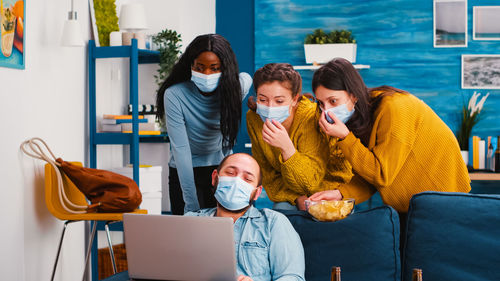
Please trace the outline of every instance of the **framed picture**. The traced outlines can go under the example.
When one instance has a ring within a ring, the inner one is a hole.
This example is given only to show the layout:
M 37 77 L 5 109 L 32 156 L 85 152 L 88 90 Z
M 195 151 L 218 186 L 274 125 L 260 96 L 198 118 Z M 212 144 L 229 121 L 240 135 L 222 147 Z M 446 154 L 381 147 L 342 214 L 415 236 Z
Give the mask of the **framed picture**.
M 434 0 L 433 4 L 434 14 L 433 24 L 434 26 L 434 47 L 467 47 L 467 0 Z
M 473 6 L 473 40 L 500 40 L 500 6 Z
M 1 48 L 0 59 L 0 66 L 21 69 L 25 69 L 25 51 L 24 47 L 25 27 L 25 8 L 24 10 L 25 0 L 0 0 L 0 17 L 1 21 L 0 32 L 0 44 Z
M 479 55 L 476 54 L 472 55 L 462 55 L 462 89 L 500 89 L 500 76 L 497 74 L 500 73 L 500 55 Z
M 90 13 L 92 24 L 93 38 L 95 41 L 96 46 L 109 46 L 110 41 L 109 36 L 112 31 L 119 31 L 118 18 L 117 14 L 115 1 L 103 0 L 89 0 Z

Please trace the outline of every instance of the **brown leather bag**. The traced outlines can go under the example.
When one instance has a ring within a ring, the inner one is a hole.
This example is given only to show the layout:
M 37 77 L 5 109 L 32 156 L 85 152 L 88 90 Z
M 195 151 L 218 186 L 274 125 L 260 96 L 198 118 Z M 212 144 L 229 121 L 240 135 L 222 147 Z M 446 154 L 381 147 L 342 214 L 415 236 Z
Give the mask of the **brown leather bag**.
M 59 163 L 62 170 L 67 176 L 92 204 L 87 211 L 108 212 L 127 212 L 135 210 L 139 206 L 142 201 L 142 195 L 135 181 L 127 177 L 110 171 L 104 170 L 81 167 L 62 160 L 61 158 L 57 158 L 55 162 Z
M 20 148 L 26 154 L 32 157 L 43 160 L 51 164 L 55 168 L 59 190 L 59 199 L 62 206 L 65 210 L 71 213 L 104 212 L 128 212 L 136 209 L 142 201 L 142 195 L 137 184 L 131 179 L 125 176 L 109 171 L 82 167 L 65 161 L 60 158 L 56 158 L 45 142 L 39 138 L 33 138 L 23 142 Z M 92 204 L 82 206 L 74 203 L 69 200 L 65 193 L 61 172 L 63 172 L 86 197 Z M 43 146 L 50 154 L 44 153 Z

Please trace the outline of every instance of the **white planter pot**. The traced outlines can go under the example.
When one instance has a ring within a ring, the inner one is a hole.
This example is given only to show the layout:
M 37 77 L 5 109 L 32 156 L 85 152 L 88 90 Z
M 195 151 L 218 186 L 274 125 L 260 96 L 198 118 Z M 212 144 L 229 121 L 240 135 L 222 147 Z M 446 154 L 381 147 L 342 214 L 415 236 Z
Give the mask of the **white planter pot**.
M 348 43 L 344 44 L 304 44 L 305 55 L 306 59 L 306 63 L 310 64 L 315 63 L 323 64 L 326 63 L 334 58 L 339 57 L 343 58 L 353 63 L 356 61 L 356 44 L 352 43 Z
M 469 151 L 467 151 L 461 150 L 461 154 L 464 161 L 466 165 L 468 165 Z

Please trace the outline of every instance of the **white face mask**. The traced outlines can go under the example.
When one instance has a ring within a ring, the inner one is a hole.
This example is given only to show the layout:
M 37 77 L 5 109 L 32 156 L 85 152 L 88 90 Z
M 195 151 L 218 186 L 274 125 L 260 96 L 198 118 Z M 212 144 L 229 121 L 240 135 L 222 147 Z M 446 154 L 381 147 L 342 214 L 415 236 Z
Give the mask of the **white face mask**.
M 327 120 L 330 124 L 334 124 L 334 120 L 329 117 L 328 112 L 332 112 L 337 118 L 345 124 L 351 117 L 353 114 L 355 110 L 349 111 L 346 104 L 343 104 L 338 106 L 330 108 L 326 110 L 325 111 L 325 116 Z
M 270 107 L 264 105 L 258 104 L 257 103 L 257 108 L 256 113 L 260 115 L 261 118 L 265 123 L 266 119 L 270 119 L 275 120 L 281 123 L 285 121 L 289 116 L 290 114 L 289 110 L 290 106 L 288 105 L 284 106 Z
M 217 201 L 225 208 L 232 211 L 236 211 L 245 208 L 250 205 L 252 191 L 256 188 L 250 184 L 246 182 L 238 176 L 234 177 L 219 176 L 218 181 L 218 185 L 216 191 L 214 195 Z
M 192 70 L 191 81 L 193 81 L 198 88 L 201 92 L 210 93 L 214 91 L 217 87 L 222 73 L 221 72 L 213 74 L 207 75 Z

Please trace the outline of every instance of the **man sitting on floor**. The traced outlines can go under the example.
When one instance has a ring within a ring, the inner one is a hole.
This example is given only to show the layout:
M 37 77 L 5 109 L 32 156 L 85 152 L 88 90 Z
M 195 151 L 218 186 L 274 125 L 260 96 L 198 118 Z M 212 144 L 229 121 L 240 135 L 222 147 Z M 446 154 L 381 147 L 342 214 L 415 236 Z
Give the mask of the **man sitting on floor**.
M 305 263 L 303 246 L 297 233 L 286 217 L 280 213 L 267 209 L 256 209 L 252 204 L 262 192 L 260 167 L 253 157 L 244 153 L 237 153 L 225 157 L 216 170 L 212 174 L 212 185 L 216 187 L 215 196 L 217 203 L 217 207 L 188 213 L 185 215 L 192 216 L 206 216 L 231 217 L 234 222 L 234 234 L 238 277 L 238 281 L 304 280 Z

